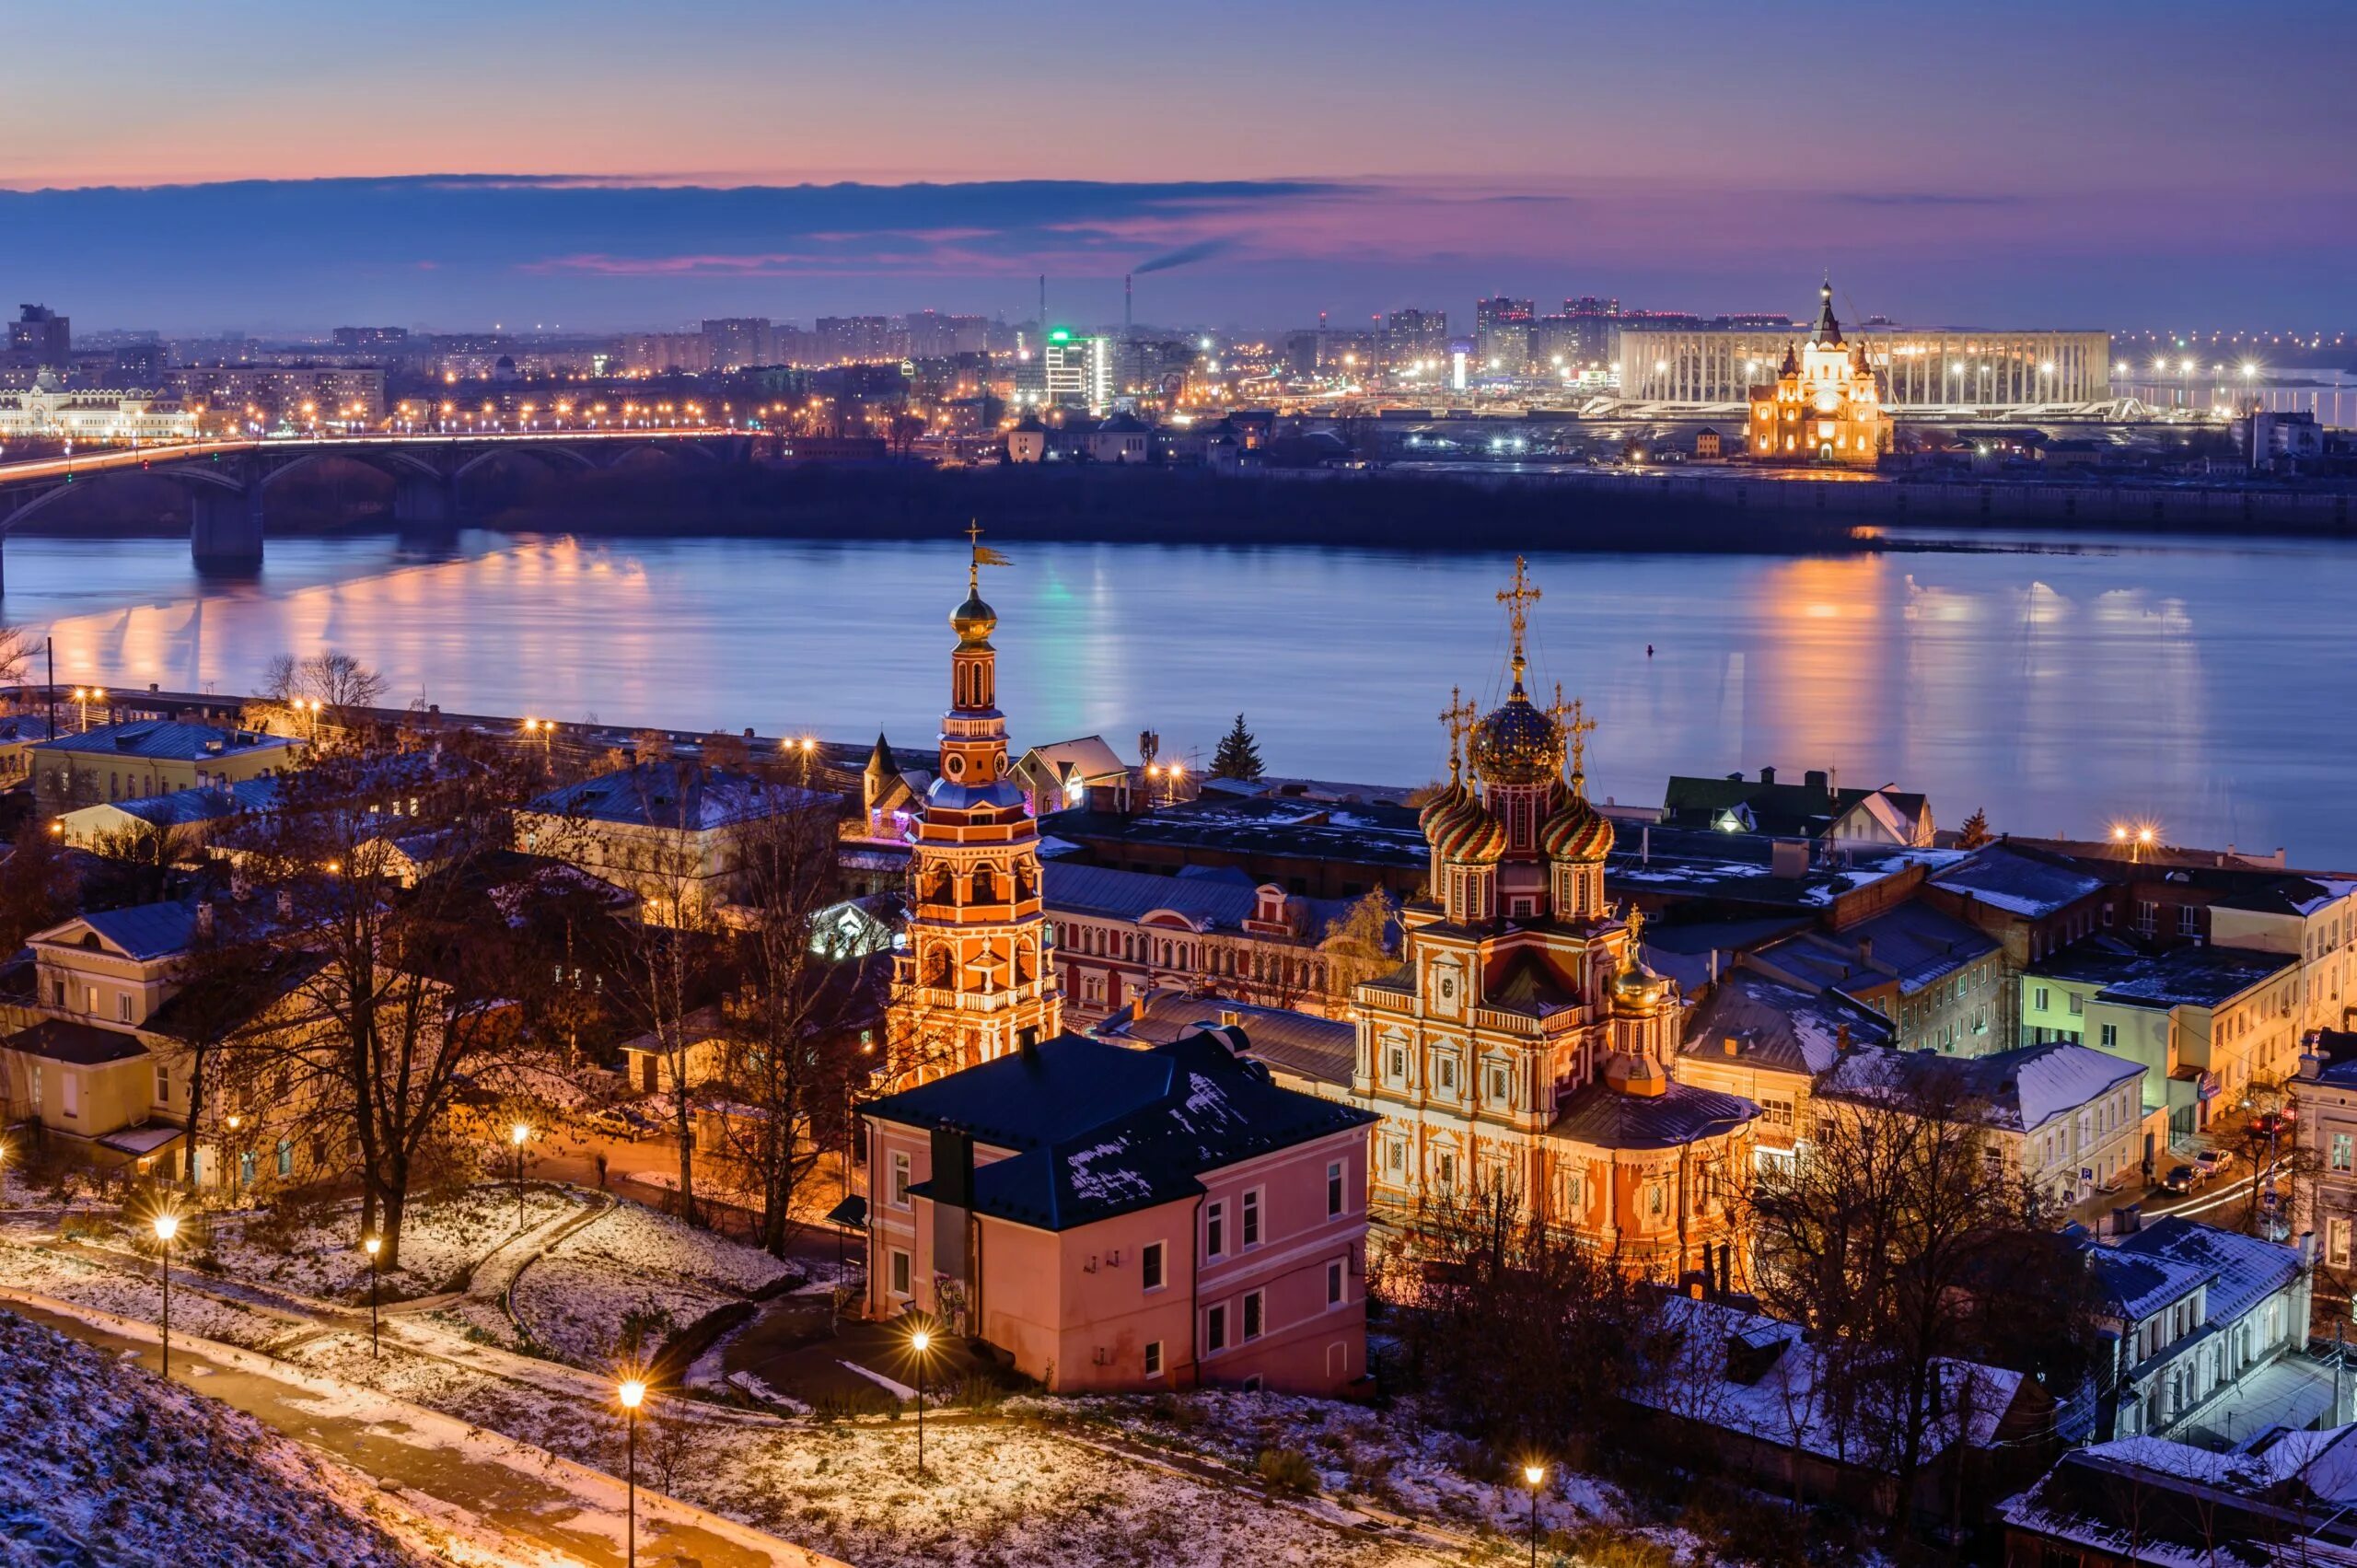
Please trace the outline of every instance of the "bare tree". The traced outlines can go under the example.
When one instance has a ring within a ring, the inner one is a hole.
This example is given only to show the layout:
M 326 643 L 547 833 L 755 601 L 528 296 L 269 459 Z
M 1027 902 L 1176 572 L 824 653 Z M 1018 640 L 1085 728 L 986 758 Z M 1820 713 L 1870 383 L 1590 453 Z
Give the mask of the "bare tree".
M 278 1115 L 308 1125 L 315 1150 L 349 1150 L 362 1187 L 364 1224 L 384 1237 L 383 1267 L 399 1268 L 401 1222 L 409 1194 L 448 1140 L 447 1120 L 470 1077 L 494 1063 L 513 1045 L 506 928 L 492 914 L 472 874 L 486 855 L 506 847 L 521 766 L 505 748 L 468 760 L 405 752 L 386 734 L 364 727 L 313 749 L 284 781 L 278 809 L 251 822 L 242 844 L 241 873 L 263 898 L 280 946 L 304 950 L 311 960 L 277 1027 L 234 1043 L 242 1069 L 272 1086 Z M 408 810 L 397 817 L 369 807 L 393 777 Z M 402 866 L 423 855 L 430 866 L 412 887 L 404 886 Z
M 1812 1329 L 1822 1354 L 1827 1419 L 1845 1452 L 1861 1452 L 1896 1478 L 1898 1498 L 1910 1498 L 1948 1395 L 1942 1358 L 1971 1354 L 2047 1373 L 2066 1388 L 2092 1366 L 2093 1285 L 2068 1242 L 2049 1234 L 2053 1201 L 2005 1166 L 1991 1140 L 1987 1113 L 1951 1059 L 1893 1052 L 1841 1098 L 1819 1092 L 1810 1147 L 1795 1161 L 1761 1171 L 1747 1202 L 1755 1253 L 1755 1289 L 1764 1307 Z
M 77 907 L 80 881 L 72 860 L 55 834 L 29 823 L 0 861 L 0 950 L 16 953 L 30 935 L 70 916 Z
M 342 713 L 376 706 L 387 688 L 385 677 L 353 656 L 338 650 L 329 649 L 307 656 L 279 655 L 267 667 L 257 694 L 276 703 L 318 702 L 326 709 Z
M 1392 933 L 1398 914 L 1387 894 L 1379 888 L 1371 889 L 1341 916 L 1329 923 L 1318 943 L 1326 963 L 1326 996 L 1329 1005 L 1347 1005 L 1356 986 L 1389 971 L 1397 963 Z

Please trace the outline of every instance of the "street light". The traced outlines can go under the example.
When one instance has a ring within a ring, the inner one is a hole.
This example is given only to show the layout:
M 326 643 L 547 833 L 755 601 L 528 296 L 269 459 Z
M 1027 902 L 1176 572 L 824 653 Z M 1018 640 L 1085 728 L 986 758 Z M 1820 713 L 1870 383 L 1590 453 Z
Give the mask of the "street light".
M 152 1226 L 161 1247 L 162 1283 L 161 1341 L 162 1357 L 162 1374 L 166 1381 L 169 1379 L 169 1272 L 171 1243 L 178 1228 L 178 1216 L 168 1211 L 156 1214 Z
M 363 1245 L 369 1260 L 370 1274 L 372 1360 L 379 1354 L 379 1313 L 378 1309 L 380 1268 L 378 1263 L 382 1238 L 373 1234 L 365 1239 Z
M 529 1135 L 529 1127 L 519 1121 L 511 1126 L 510 1137 L 514 1151 L 515 1171 L 515 1184 L 517 1215 L 517 1229 L 519 1233 L 524 1227 L 524 1202 L 522 1188 L 523 1158 L 524 1146 Z
M 645 1383 L 638 1378 L 626 1378 L 618 1385 L 618 1398 L 626 1411 L 627 1475 L 628 1503 L 626 1545 L 626 1568 L 634 1568 L 635 1557 L 635 1434 L 636 1413 L 646 1391 Z
M 1538 1558 L 1538 1498 L 1546 1475 L 1545 1466 L 1533 1461 L 1523 1466 L 1523 1477 L 1530 1491 L 1530 1561 L 1532 1568 L 1536 1568 Z
M 909 1342 L 916 1371 L 917 1450 L 917 1475 L 921 1481 L 923 1471 L 923 1429 L 925 1366 L 934 1338 L 926 1328 L 919 1327 L 911 1332 Z

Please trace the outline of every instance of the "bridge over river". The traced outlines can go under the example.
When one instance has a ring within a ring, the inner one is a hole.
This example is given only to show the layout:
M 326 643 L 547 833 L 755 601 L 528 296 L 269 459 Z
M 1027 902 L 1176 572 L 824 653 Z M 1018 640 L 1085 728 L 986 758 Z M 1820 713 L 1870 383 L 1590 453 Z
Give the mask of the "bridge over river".
M 202 568 L 237 570 L 257 567 L 263 556 L 265 502 L 273 485 L 302 468 L 333 457 L 356 461 L 383 471 L 394 483 L 393 518 L 404 528 L 429 528 L 453 526 L 459 517 L 459 484 L 487 463 L 518 452 L 552 469 L 602 470 L 650 448 L 687 460 L 720 463 L 749 460 L 757 436 L 744 432 L 702 427 L 612 431 L 449 435 L 362 435 L 306 438 L 217 439 L 135 447 L 112 448 L 0 464 L 0 540 L 75 488 L 130 473 L 147 473 L 180 483 L 188 494 L 192 555 Z

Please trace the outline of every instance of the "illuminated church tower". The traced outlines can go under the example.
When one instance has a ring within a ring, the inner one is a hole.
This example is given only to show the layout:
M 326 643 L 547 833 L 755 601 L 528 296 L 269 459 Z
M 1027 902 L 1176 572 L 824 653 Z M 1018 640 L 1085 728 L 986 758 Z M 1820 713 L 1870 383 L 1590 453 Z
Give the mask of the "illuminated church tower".
M 1527 691 L 1527 610 L 1539 596 L 1518 560 L 1513 583 L 1496 597 L 1508 610 L 1511 684 L 1503 703 L 1484 716 L 1455 698 L 1444 716 L 1451 735 L 1450 782 L 1420 814 L 1431 854 L 1429 896 L 1404 906 L 1403 967 L 1355 988 L 1358 1038 L 1351 1098 L 1381 1116 L 1372 1133 L 1371 1195 L 1405 1229 L 1439 1208 L 1489 1194 L 1507 1194 L 1525 1214 L 1662 1280 L 1726 1283 L 1741 1273 L 1731 1197 L 1749 1171 L 1751 1102 L 1675 1080 L 1684 1006 L 1675 985 L 1644 966 L 1640 915 L 1607 904 L 1604 876 L 1614 828 L 1586 797 L 1585 736 L 1594 727 L 1577 703 L 1536 706 Z
M 1893 422 L 1864 342 L 1847 344 L 1832 308 L 1829 277 L 1821 287 L 1820 312 L 1807 343 L 1795 354 L 1789 345 L 1775 382 L 1752 387 L 1746 453 L 1754 461 L 1872 467 L 1892 447 Z
M 975 543 L 968 595 L 949 618 L 959 639 L 951 657 L 952 701 L 940 735 L 939 772 L 926 791 L 911 864 L 911 909 L 905 952 L 898 958 L 891 1027 L 900 1059 L 919 1077 L 932 1077 L 1006 1054 L 1062 1032 L 1061 994 L 1055 986 L 1042 908 L 1037 828 L 1009 774 L 1005 720 L 995 703 L 995 612 L 979 595 L 979 568 L 1004 559 Z

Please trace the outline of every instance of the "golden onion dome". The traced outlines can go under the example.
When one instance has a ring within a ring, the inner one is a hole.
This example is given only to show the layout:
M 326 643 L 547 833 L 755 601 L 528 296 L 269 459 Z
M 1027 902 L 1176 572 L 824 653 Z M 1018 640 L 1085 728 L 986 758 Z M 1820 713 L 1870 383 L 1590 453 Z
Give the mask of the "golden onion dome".
M 1632 913 L 1621 969 L 1615 976 L 1610 986 L 1615 1012 L 1626 1015 L 1646 1015 L 1656 1011 L 1668 1000 L 1672 982 L 1647 968 L 1643 959 L 1643 914 Z
M 1557 721 L 1530 703 L 1517 679 L 1506 702 L 1483 718 L 1474 727 L 1470 751 L 1475 772 L 1486 785 L 1537 785 L 1560 776 L 1566 752 L 1563 732 Z
M 1435 816 L 1426 826 L 1426 836 L 1433 848 L 1446 861 L 1480 865 L 1494 864 L 1504 856 L 1508 841 L 1504 825 L 1467 792 Z
M 1606 859 L 1616 839 L 1613 825 L 1584 796 L 1585 778 L 1574 773 L 1572 786 L 1562 805 L 1547 819 L 1540 830 L 1541 852 L 1550 858 L 1585 864 Z
M 970 644 L 985 641 L 994 629 L 997 621 L 995 611 L 974 591 L 970 590 L 969 597 L 950 614 L 949 622 L 964 642 Z

